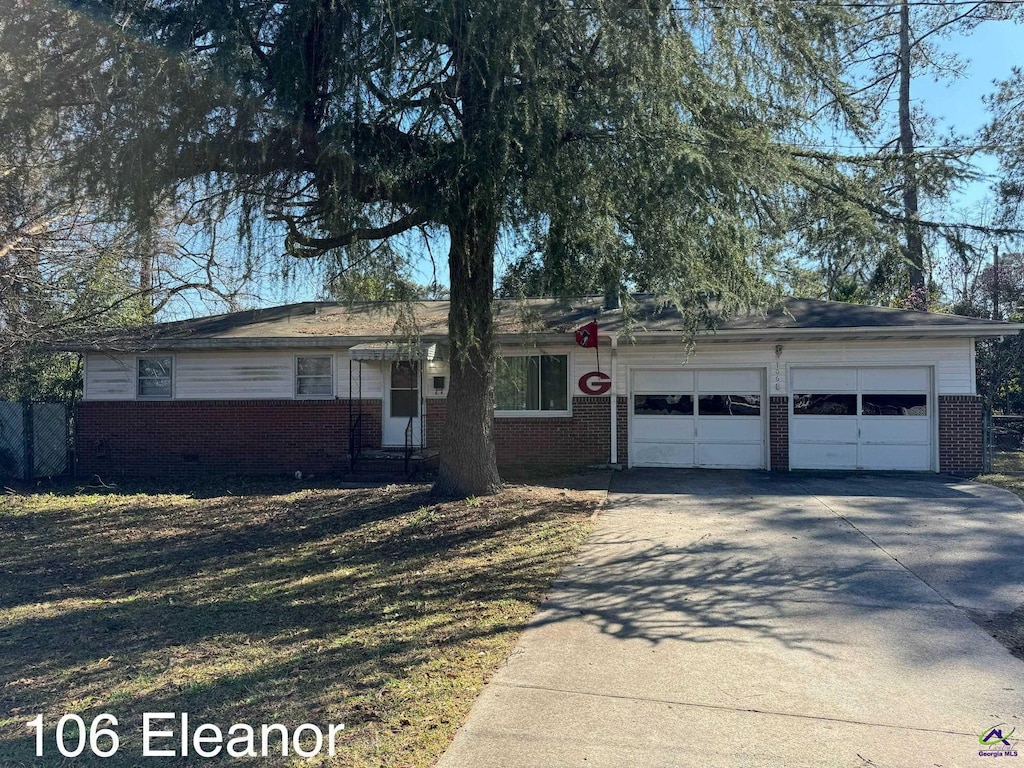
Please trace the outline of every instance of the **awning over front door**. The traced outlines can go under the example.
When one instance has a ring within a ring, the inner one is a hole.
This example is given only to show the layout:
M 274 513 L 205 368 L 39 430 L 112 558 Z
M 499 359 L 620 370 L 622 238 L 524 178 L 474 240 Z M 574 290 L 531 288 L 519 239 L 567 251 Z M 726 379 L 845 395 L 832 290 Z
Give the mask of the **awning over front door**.
M 425 344 L 419 343 L 381 342 L 359 344 L 349 349 L 349 359 L 360 361 L 375 360 L 429 360 L 439 359 L 438 350 L 438 345 L 434 343 Z

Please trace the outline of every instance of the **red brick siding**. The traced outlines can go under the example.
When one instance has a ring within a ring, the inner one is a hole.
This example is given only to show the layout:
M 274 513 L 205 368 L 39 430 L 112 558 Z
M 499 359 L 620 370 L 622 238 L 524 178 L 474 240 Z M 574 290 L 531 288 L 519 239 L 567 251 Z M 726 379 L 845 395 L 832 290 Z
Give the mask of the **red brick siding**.
M 496 451 L 499 468 L 524 468 L 569 469 L 589 464 L 608 463 L 610 456 L 610 399 L 606 397 L 573 397 L 572 417 L 555 418 L 533 417 L 496 417 L 494 426 Z
M 617 462 L 624 467 L 628 465 L 628 453 L 629 397 L 618 397 L 617 406 Z
M 425 443 L 427 448 L 439 448 L 443 433 L 443 428 L 446 417 L 446 399 L 428 398 L 426 402 L 425 413 Z
M 349 400 L 255 400 L 251 401 L 81 401 L 77 410 L 76 436 L 79 472 L 104 476 L 223 472 L 241 473 L 322 472 L 348 468 L 349 441 Z M 381 400 L 362 400 L 362 442 L 367 449 L 381 446 Z
M 770 471 L 789 471 L 789 396 L 770 396 L 769 401 L 769 435 Z
M 979 396 L 965 395 L 940 395 L 938 399 L 939 463 L 940 471 L 956 474 L 971 475 L 983 472 L 983 410 L 982 401 Z
M 610 458 L 610 400 L 606 397 L 573 397 L 572 417 L 501 417 L 494 420 L 495 445 L 499 469 L 527 469 L 534 467 L 546 469 L 570 469 L 589 464 L 607 463 Z M 427 399 L 426 419 L 427 446 L 439 447 L 446 411 L 446 400 Z M 619 397 L 618 402 L 618 456 L 620 463 L 625 463 L 627 454 L 628 415 L 626 411 L 627 399 Z

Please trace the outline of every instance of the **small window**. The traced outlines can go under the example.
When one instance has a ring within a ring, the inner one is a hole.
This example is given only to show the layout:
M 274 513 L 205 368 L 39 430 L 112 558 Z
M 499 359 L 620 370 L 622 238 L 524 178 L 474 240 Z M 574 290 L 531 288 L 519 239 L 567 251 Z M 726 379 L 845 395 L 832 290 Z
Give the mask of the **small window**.
M 699 414 L 703 416 L 760 416 L 760 395 L 714 394 L 701 394 L 699 398 L 698 409 Z
M 156 357 L 140 357 L 137 361 L 137 396 L 141 398 L 172 398 L 172 383 L 173 361 L 170 356 L 158 356 Z
M 328 397 L 333 395 L 333 360 L 331 356 L 317 356 L 315 357 L 297 357 L 296 362 L 295 395 L 301 397 Z
M 568 357 L 564 355 L 531 355 L 499 358 L 496 373 L 496 411 L 568 411 Z
M 656 395 L 634 395 L 634 415 L 650 415 L 691 416 L 694 412 L 692 394 L 658 394 Z
M 861 414 L 869 416 L 927 416 L 927 396 L 923 394 L 870 394 L 864 393 L 862 397 Z
M 853 394 L 835 394 L 815 393 L 813 394 L 794 394 L 793 399 L 793 411 L 795 415 L 857 416 L 857 396 Z

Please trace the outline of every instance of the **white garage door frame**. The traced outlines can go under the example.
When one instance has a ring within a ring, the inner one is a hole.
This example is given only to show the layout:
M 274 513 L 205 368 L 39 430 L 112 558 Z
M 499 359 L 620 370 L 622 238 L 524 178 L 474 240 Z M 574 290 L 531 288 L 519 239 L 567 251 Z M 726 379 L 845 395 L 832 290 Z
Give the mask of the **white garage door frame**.
M 692 374 L 694 378 L 693 394 L 696 402 L 701 393 L 697 384 L 698 374 L 731 373 L 752 373 L 757 375 L 759 383 L 760 407 L 760 415 L 757 419 L 761 433 L 758 465 L 745 468 L 764 469 L 768 468 L 770 445 L 769 425 L 770 407 L 767 392 L 768 367 L 764 365 L 749 365 L 738 364 L 695 367 L 644 365 L 626 366 L 625 373 L 628 384 L 627 404 L 628 412 L 628 466 L 705 466 L 709 468 L 729 468 L 728 464 L 701 464 L 697 456 L 698 448 L 695 447 L 694 464 L 674 464 L 670 462 L 662 464 L 640 463 L 636 461 L 637 453 L 635 442 L 636 436 L 634 394 L 646 394 L 634 386 L 636 373 L 648 373 L 671 372 Z M 717 393 L 730 393 L 727 388 L 717 390 Z M 700 440 L 694 440 L 694 445 L 699 446 Z M 738 389 L 732 393 L 739 393 Z
M 789 439 L 790 469 L 825 469 L 838 467 L 801 466 L 799 460 L 795 460 L 794 442 L 798 431 L 794 429 L 794 418 L 819 418 L 814 416 L 797 417 L 794 413 L 795 397 L 799 393 L 794 383 L 794 374 L 800 371 L 814 370 L 819 371 L 835 370 L 838 374 L 857 372 L 857 384 L 856 389 L 858 408 L 857 420 L 858 426 L 858 448 L 872 443 L 860 440 L 860 423 L 865 417 L 859 411 L 861 397 L 867 388 L 861 385 L 860 371 L 876 371 L 891 372 L 897 370 L 911 371 L 916 370 L 926 372 L 928 378 L 927 387 L 913 389 L 913 393 L 923 393 L 927 395 L 927 414 L 928 454 L 929 466 L 909 471 L 939 472 L 938 394 L 937 389 L 937 363 L 900 364 L 896 363 L 843 363 L 828 365 L 799 363 L 787 365 Z M 864 467 L 842 467 L 846 469 L 864 469 Z M 852 394 L 854 390 L 839 388 Z M 901 467 L 886 467 L 897 470 Z M 896 389 L 888 390 L 895 393 Z

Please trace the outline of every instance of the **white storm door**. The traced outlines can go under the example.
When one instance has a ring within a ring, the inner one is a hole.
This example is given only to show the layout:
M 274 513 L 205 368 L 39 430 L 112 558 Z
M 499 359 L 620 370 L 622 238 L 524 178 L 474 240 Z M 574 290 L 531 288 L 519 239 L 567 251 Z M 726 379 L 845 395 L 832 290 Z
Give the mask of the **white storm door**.
M 418 361 L 385 361 L 383 417 L 383 445 L 392 447 L 405 446 L 408 433 L 411 440 L 411 445 L 419 447 L 421 443 L 422 429 L 421 368 Z

